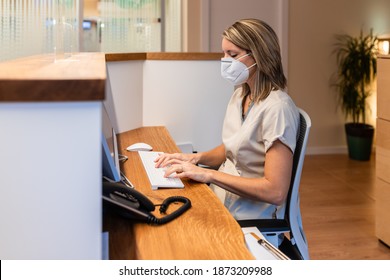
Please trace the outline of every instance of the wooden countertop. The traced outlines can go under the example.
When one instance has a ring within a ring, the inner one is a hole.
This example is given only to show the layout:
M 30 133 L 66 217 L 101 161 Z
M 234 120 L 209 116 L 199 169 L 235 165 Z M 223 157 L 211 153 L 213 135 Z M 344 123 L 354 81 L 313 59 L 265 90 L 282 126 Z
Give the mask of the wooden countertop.
M 110 53 L 106 54 L 106 61 L 116 61 L 139 60 L 219 60 L 223 57 L 223 53 L 218 53 L 184 52 L 162 52 L 156 53 L 150 52 L 152 53 Z
M 69 101 L 88 101 L 105 100 L 106 61 L 150 60 L 218 60 L 223 56 L 222 53 L 175 53 L 171 52 L 157 53 L 115 53 L 109 54 L 84 52 L 86 53 L 74 53 L 68 58 L 56 60 L 54 54 L 47 54 L 25 57 L 18 59 L 0 63 L 0 102 L 24 102 Z
M 86 101 L 103 100 L 105 96 L 106 64 L 104 53 L 77 53 L 68 58 L 59 60 L 55 60 L 54 54 L 32 56 L 4 62 L 0 64 L 0 102 L 20 102 L 43 101 Z
M 139 223 L 133 224 L 129 221 L 113 215 L 104 217 L 104 228 L 110 232 L 110 259 L 142 259 L 146 260 L 159 259 L 199 260 L 222 259 L 254 259 L 246 247 L 243 233 L 240 227 L 225 207 L 217 198 L 207 185 L 184 179 L 185 189 L 164 189 L 152 190 L 137 152 L 129 152 L 124 149 L 131 144 L 138 142 L 145 142 L 151 145 L 155 151 L 174 152 L 179 151 L 165 127 L 145 127 L 118 134 L 118 144 L 120 152 L 130 158 L 122 166 L 122 170 L 139 191 L 146 195 L 155 204 L 161 203 L 165 198 L 178 195 L 191 199 L 192 207 L 180 217 L 165 225 L 155 226 Z M 156 206 L 155 217 L 161 217 Z

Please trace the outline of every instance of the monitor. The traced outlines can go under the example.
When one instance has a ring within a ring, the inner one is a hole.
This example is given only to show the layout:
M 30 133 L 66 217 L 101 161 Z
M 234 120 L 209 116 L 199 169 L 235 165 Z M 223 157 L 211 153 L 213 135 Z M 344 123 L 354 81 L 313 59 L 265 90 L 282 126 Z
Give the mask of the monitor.
M 119 157 L 116 134 L 111 122 L 105 106 L 103 104 L 102 109 L 102 168 L 103 176 L 106 180 L 117 182 L 121 181 L 121 175 L 119 161 Z
M 92 22 L 88 20 L 83 20 L 82 26 L 84 30 L 90 30 L 92 27 Z

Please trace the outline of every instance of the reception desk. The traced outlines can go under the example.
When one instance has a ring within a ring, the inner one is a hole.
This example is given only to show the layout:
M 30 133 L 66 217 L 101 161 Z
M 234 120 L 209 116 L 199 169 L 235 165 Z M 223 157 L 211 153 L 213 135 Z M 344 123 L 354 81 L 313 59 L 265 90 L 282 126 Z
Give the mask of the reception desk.
M 101 259 L 101 122 L 101 104 L 105 97 L 106 69 L 105 56 L 101 53 L 75 53 L 68 59 L 58 60 L 51 54 L 27 57 L 0 63 L 0 125 L 1 129 L 0 160 L 1 171 L 0 182 L 0 259 Z
M 149 182 L 137 152 L 129 152 L 124 149 L 135 142 L 145 142 L 151 145 L 155 151 L 172 152 L 179 151 L 166 128 L 162 127 L 143 127 L 119 134 L 118 139 L 119 151 L 130 158 L 122 166 L 122 170 L 138 191 L 144 194 L 155 204 L 159 204 L 169 196 L 185 196 L 191 200 L 192 207 L 181 216 L 167 224 L 157 226 L 133 222 L 112 214 L 106 214 L 104 218 L 104 229 L 109 232 L 110 259 L 134 259 L 153 260 L 157 259 L 180 260 L 215 260 L 228 259 L 232 260 L 245 259 L 253 259 L 245 244 L 244 235 L 240 227 L 228 211 L 212 192 L 207 185 L 184 179 L 185 189 L 164 189 L 152 190 Z M 160 216 L 156 206 L 155 216 Z
M 173 118 L 162 120 L 162 112 L 150 119 L 152 102 L 144 104 L 139 100 L 150 99 L 157 103 L 157 95 L 173 91 L 166 89 L 158 91 L 153 89 L 138 92 L 134 87 L 127 87 L 126 79 L 115 75 L 123 72 L 119 60 L 125 59 L 153 59 L 153 65 L 146 63 L 142 66 L 159 75 L 147 75 L 148 78 L 160 76 L 162 72 L 158 66 L 166 67 L 170 60 L 156 63 L 156 59 L 184 59 L 183 55 L 133 54 L 114 56 L 101 53 L 76 53 L 67 59 L 57 61 L 53 55 L 41 55 L 0 63 L 0 125 L 2 132 L 0 165 L 3 171 L 0 181 L 0 220 L 2 227 L 0 234 L 0 259 L 102 259 L 101 161 L 101 125 L 102 101 L 114 106 L 110 107 L 114 123 L 132 118 L 137 120 L 137 126 L 169 124 L 183 134 L 203 136 L 194 128 L 206 128 L 197 110 L 194 115 L 175 111 Z M 110 232 L 110 259 L 249 259 L 253 258 L 245 246 L 243 233 L 235 221 L 206 185 L 185 181 L 185 188 L 152 191 L 137 153 L 124 151 L 125 147 L 135 142 L 147 142 L 157 150 L 168 152 L 179 151 L 166 128 L 160 127 L 147 127 L 119 133 L 119 144 L 121 152 L 130 158 L 121 167 L 137 189 L 157 204 L 169 196 L 180 195 L 188 197 L 193 206 L 182 216 L 166 225 L 154 226 L 133 223 L 117 216 L 108 214 L 104 216 L 104 229 Z M 204 73 L 208 68 L 209 63 L 217 68 L 217 55 L 188 54 L 191 59 L 200 57 L 199 73 Z M 199 92 L 224 94 L 228 91 L 213 89 L 196 90 L 192 96 L 200 97 Z M 106 79 L 107 60 L 112 62 L 110 79 Z M 171 67 L 173 81 L 178 80 L 176 67 Z M 139 93 L 139 99 L 127 96 L 131 93 Z M 211 110 L 215 113 L 215 104 L 208 102 Z M 136 74 L 145 73 L 138 68 L 132 70 Z M 196 117 L 197 125 L 186 121 Z M 182 97 L 194 104 L 187 93 Z M 222 107 L 219 95 L 214 102 Z M 126 91 L 117 91 L 120 84 Z M 185 102 L 180 108 L 189 108 Z M 213 124 L 219 127 L 219 123 L 214 119 Z M 191 74 L 187 79 L 199 76 Z M 166 85 L 175 84 L 169 80 Z M 209 93 L 202 97 L 209 99 Z M 211 125 L 209 131 L 216 131 Z M 177 134 L 175 138 L 180 139 L 181 135 Z M 181 66 L 188 70 L 187 64 Z

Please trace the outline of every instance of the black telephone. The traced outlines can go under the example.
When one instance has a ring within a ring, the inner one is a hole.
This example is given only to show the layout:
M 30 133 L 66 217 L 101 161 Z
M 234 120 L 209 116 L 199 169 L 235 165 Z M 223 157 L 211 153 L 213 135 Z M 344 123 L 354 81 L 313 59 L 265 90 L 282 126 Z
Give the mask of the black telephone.
M 155 210 L 155 205 L 144 195 L 134 189 L 125 186 L 120 183 L 107 182 L 103 182 L 103 207 L 109 211 L 113 211 L 126 218 L 150 224 L 162 225 L 169 222 L 181 215 L 191 207 L 191 202 L 187 197 L 177 196 L 169 197 L 162 202 L 159 212 L 165 214 L 168 207 L 172 202 L 180 202 L 184 204 L 172 213 L 162 218 L 155 217 L 151 212 Z

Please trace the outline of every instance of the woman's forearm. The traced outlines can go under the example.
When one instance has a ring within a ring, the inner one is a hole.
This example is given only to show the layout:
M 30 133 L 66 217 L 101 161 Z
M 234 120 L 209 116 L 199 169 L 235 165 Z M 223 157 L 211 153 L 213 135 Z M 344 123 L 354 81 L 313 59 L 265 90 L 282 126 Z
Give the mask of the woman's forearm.
M 225 153 L 225 148 L 223 144 L 222 144 L 211 150 L 205 152 L 201 152 L 197 154 L 198 159 L 196 163 L 212 167 L 218 167 L 224 162 L 226 158 Z

